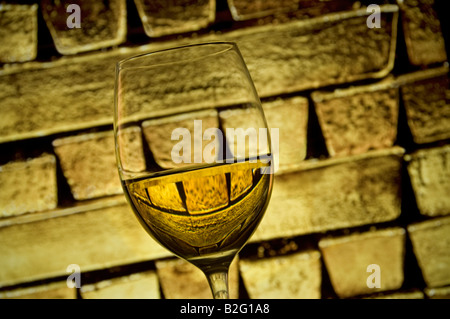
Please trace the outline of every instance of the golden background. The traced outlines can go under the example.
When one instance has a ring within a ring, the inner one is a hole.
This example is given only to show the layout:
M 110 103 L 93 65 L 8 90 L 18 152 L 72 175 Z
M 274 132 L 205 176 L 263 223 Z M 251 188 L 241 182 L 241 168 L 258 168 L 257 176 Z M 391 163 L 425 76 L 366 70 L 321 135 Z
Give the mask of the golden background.
M 270 127 L 280 128 L 280 171 L 276 174 L 273 195 L 262 224 L 230 268 L 231 297 L 240 298 L 450 298 L 450 102 L 447 55 L 449 44 L 449 28 L 443 0 L 357 1 L 270 0 L 164 1 L 157 0 L 49 1 L 2 1 L 0 7 L 0 298 L 211 298 L 203 273 L 175 257 L 151 239 L 140 226 L 125 201 L 115 165 L 112 124 L 115 63 L 127 56 L 189 43 L 221 40 L 236 41 L 251 73 Z M 81 28 L 67 29 L 67 4 L 78 4 L 81 9 Z M 381 266 L 381 288 L 369 288 L 367 266 L 374 264 Z M 74 264 L 81 268 L 81 289 L 67 288 L 66 281 Z M 368 28 L 371 12 L 366 9 L 368 4 L 380 4 L 380 28 Z M 148 148 L 142 133 L 134 132 L 137 149 Z

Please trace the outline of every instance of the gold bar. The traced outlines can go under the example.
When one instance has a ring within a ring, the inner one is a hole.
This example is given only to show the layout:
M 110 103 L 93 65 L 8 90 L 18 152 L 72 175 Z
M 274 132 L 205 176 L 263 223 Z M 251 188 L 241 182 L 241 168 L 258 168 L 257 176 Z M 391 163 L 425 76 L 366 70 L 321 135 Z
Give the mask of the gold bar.
M 450 297 L 450 287 L 446 286 L 448 287 L 434 288 L 425 288 L 425 293 L 429 299 L 449 299 Z
M 81 273 L 125 264 L 172 256 L 170 252 L 155 242 L 144 230 L 137 220 L 128 204 L 117 205 L 46 219 L 0 227 L 0 254 L 3 258 L 0 258 L 0 287 L 8 286 L 31 281 L 60 276 L 69 276 L 66 270 L 69 265 L 76 264 L 80 266 Z
M 157 275 L 155 271 L 148 271 L 141 273 L 135 273 L 131 275 L 115 278 L 81 286 L 80 294 L 83 299 L 160 299 L 160 289 Z
M 173 1 L 157 0 L 134 0 L 144 27 L 145 33 L 150 37 L 158 37 L 166 35 L 195 31 L 206 27 L 215 20 L 216 4 L 216 0 L 177 0 Z
M 397 0 L 400 9 L 403 28 L 404 32 L 407 51 L 410 63 L 414 65 L 427 65 L 439 62 L 447 61 L 447 57 L 444 40 L 439 19 L 434 8 L 434 0 Z
M 430 288 L 444 286 L 450 284 L 450 217 L 443 217 L 412 224 L 407 227 L 409 236 L 413 245 L 413 249 L 426 284 Z
M 249 188 L 253 185 L 253 174 L 252 169 L 248 169 L 242 171 L 230 172 L 230 201 L 233 201 L 238 198 L 242 195 L 246 193 Z
M 396 81 L 401 87 L 401 94 L 406 112 L 407 120 L 415 143 L 420 144 L 433 142 L 449 138 L 450 136 L 450 126 L 449 87 L 448 73 L 449 71 L 448 65 L 443 67 L 416 72 L 398 77 Z
M 146 141 L 152 153 L 155 162 L 162 168 L 170 168 L 181 167 L 189 165 L 205 163 L 205 159 L 204 154 L 205 148 L 210 142 L 202 139 L 207 128 L 219 128 L 217 111 L 213 110 L 202 110 L 204 111 L 193 112 L 188 114 L 178 115 L 144 121 L 142 127 Z M 179 155 L 181 163 L 176 163 L 172 156 L 172 151 L 176 145 L 183 142 L 190 144 L 190 150 L 182 148 L 176 153 L 177 159 Z M 210 159 L 216 159 L 217 154 L 211 152 L 208 157 L 213 157 Z M 186 136 L 175 134 L 177 132 L 187 132 Z M 196 144 L 201 145 L 201 149 L 195 149 Z M 193 121 L 202 121 L 196 125 Z M 177 129 L 184 130 L 179 131 Z
M 272 101 L 262 103 L 267 122 L 270 129 L 277 128 L 279 131 L 278 141 L 273 133 L 271 136 L 272 144 L 278 142 L 279 154 L 274 154 L 274 162 L 278 160 L 280 169 L 283 169 L 296 164 L 305 159 L 306 155 L 307 139 L 308 111 L 308 101 L 306 98 L 297 96 L 292 98 L 278 98 Z
M 237 41 L 260 96 L 265 97 L 365 79 L 384 77 L 392 69 L 395 55 L 397 6 L 381 6 L 381 28 L 368 29 L 366 23 L 368 13 L 364 9 L 331 14 L 303 21 L 294 21 L 277 25 L 251 27 L 226 33 L 201 36 L 197 41 Z M 182 39 L 132 48 L 127 48 L 75 57 L 66 57 L 53 62 L 27 64 L 0 70 L 0 142 L 5 142 L 108 124 L 112 124 L 111 107 L 114 103 L 113 95 L 115 63 L 124 58 L 141 53 L 190 43 L 191 39 Z M 228 89 L 212 88 L 208 81 L 214 83 L 198 70 L 193 70 L 191 89 L 184 92 L 172 91 L 169 85 L 163 96 L 171 96 L 170 105 L 179 104 L 187 110 L 196 110 L 207 107 L 223 106 L 236 101 L 236 96 Z M 173 113 L 173 109 L 165 106 L 161 97 L 148 100 L 148 94 L 142 90 L 141 83 L 135 82 L 129 84 L 136 107 L 142 108 L 142 114 L 148 113 L 163 116 Z M 179 70 L 175 68 L 171 71 L 143 79 L 146 90 L 152 84 L 179 78 Z M 215 89 L 219 97 L 211 99 L 210 89 Z M 325 48 L 324 43 L 331 43 Z
M 321 265 L 321 255 L 319 251 L 312 250 L 285 256 L 280 256 L 264 259 L 250 260 L 240 259 L 240 272 L 245 286 L 250 298 L 255 299 L 321 299 L 321 293 L 322 276 Z
M 414 290 L 412 291 L 404 291 L 406 292 L 401 291 L 390 293 L 382 293 L 379 295 L 371 296 L 364 299 L 424 299 L 425 297 L 423 292 L 419 290 Z
M 60 281 L 62 282 L 57 282 L 24 288 L 18 288 L 10 290 L 0 291 L 0 299 L 77 299 L 77 292 L 75 288 L 68 288 L 66 281 Z
M 225 173 L 220 174 L 190 179 L 183 182 L 184 191 L 186 196 L 186 205 L 189 213 L 193 215 L 198 214 L 202 214 L 214 211 L 227 206 L 229 201 L 227 189 L 227 183 Z
M 72 194 L 76 200 L 81 200 L 110 195 L 123 193 L 118 171 L 115 154 L 113 131 L 107 131 L 105 132 L 91 133 L 60 138 L 53 141 L 54 150 L 58 157 L 64 174 L 71 189 Z M 123 131 L 123 139 L 126 135 L 131 142 L 122 157 L 128 160 L 125 168 L 139 170 L 145 169 L 145 162 L 139 128 L 132 127 Z
M 358 80 L 384 77 L 390 72 L 394 64 L 397 30 L 398 7 L 394 5 L 382 5 L 380 9 L 380 28 L 368 28 L 367 19 L 370 14 L 364 9 L 333 13 L 305 20 L 293 21 L 277 25 L 269 25 L 233 31 L 223 35 L 223 39 L 237 42 L 253 79 L 257 90 L 260 97 L 264 97 L 356 81 Z
M 54 156 L 49 154 L 45 154 L 41 156 L 23 161 L 10 162 L 0 167 L 0 217 L 14 216 L 32 212 L 36 212 L 53 209 L 57 206 L 58 202 L 57 194 L 56 167 L 56 160 Z
M 285 19 L 295 18 L 300 19 L 307 19 L 313 16 L 321 15 L 332 12 L 355 9 L 360 7 L 360 4 L 349 0 L 332 0 L 322 1 L 300 0 L 228 0 L 228 5 L 230 9 L 233 19 L 237 21 L 261 18 L 268 16 L 273 16 L 274 19 L 283 21 Z
M 273 1 L 255 0 L 251 1 L 247 0 L 228 0 L 228 4 L 234 20 L 238 21 L 243 20 L 247 20 L 249 19 L 263 17 L 271 14 L 288 11 L 292 11 L 298 8 L 301 4 L 302 0 L 291 0 Z
M 37 14 L 38 4 L 25 5 L 7 4 L 2 4 L 0 7 L 0 63 L 24 62 L 34 60 L 37 55 L 37 35 L 38 21 Z
M 164 210 L 168 210 L 180 212 L 186 212 L 186 206 L 182 200 L 179 193 L 178 189 L 175 183 L 170 183 L 162 185 L 156 185 L 146 188 L 147 195 L 152 204 L 158 208 L 162 208 Z M 141 190 L 140 195 L 145 198 L 146 196 L 145 190 Z
M 450 192 L 450 168 L 448 164 L 450 161 L 450 145 L 419 150 L 404 157 L 407 162 L 408 171 L 418 207 L 421 214 L 434 217 L 435 216 L 450 214 L 450 199 L 448 195 Z
M 400 216 L 401 210 L 400 184 L 403 149 L 399 147 L 368 152 L 363 154 L 345 157 L 322 160 L 310 160 L 300 163 L 297 167 L 286 170 L 275 176 L 273 193 L 265 215 L 260 225 L 250 241 L 256 241 L 295 236 L 328 230 L 352 227 L 389 221 L 393 220 Z
M 79 0 L 74 4 L 51 0 L 43 0 L 41 6 L 43 16 L 57 49 L 60 54 L 72 54 L 104 48 L 120 44 L 126 40 L 127 24 L 126 0 L 120 0 L 95 1 Z
M 329 276 L 335 292 L 339 297 L 344 298 L 365 294 L 370 294 L 382 291 L 394 290 L 398 289 L 402 286 L 404 279 L 403 267 L 404 263 L 405 245 L 405 229 L 397 227 L 388 229 L 372 231 L 361 233 L 356 233 L 346 236 L 331 238 L 324 238 L 319 241 L 319 247 L 322 253 Z
M 394 81 L 388 80 L 375 84 L 336 90 L 332 92 L 313 91 L 312 95 L 320 125 L 322 129 L 328 151 L 331 156 L 338 156 L 362 153 L 372 149 L 379 149 L 393 146 L 397 133 L 397 125 L 399 105 L 399 94 Z

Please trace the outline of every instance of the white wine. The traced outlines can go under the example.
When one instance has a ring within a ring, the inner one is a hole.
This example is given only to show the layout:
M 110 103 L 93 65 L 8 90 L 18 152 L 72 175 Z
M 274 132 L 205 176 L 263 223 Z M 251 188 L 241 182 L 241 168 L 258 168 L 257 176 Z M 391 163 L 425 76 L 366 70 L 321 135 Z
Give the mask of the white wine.
M 179 169 L 136 179 L 123 181 L 124 188 L 135 213 L 143 226 L 152 237 L 175 254 L 195 264 L 210 263 L 204 260 L 217 259 L 232 259 L 252 234 L 262 217 L 270 197 L 273 176 L 270 172 L 270 164 L 259 161 L 253 163 L 247 162 L 224 164 L 216 164 Z

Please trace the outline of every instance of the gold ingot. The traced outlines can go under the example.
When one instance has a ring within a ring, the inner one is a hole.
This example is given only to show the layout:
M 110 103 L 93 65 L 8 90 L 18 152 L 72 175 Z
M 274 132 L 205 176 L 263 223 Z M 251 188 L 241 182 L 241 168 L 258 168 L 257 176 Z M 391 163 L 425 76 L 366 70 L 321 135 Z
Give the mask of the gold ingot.
M 298 163 L 295 167 L 291 167 L 275 175 L 273 192 L 265 216 L 255 233 L 250 240 L 255 241 L 265 240 L 274 238 L 295 236 L 328 230 L 351 227 L 390 221 L 396 219 L 401 214 L 401 205 L 400 186 L 404 149 L 399 147 L 372 151 L 357 155 L 321 160 L 309 160 Z
M 80 290 L 81 297 L 84 299 L 160 299 L 160 289 L 157 275 L 155 271 L 148 271 L 141 273 L 135 273 L 131 275 L 98 282 L 93 284 L 83 285 Z
M 176 183 L 169 183 L 168 184 L 158 185 L 152 186 L 147 188 L 148 196 L 150 198 L 151 204 L 155 206 L 164 210 L 174 211 L 181 212 L 186 211 L 185 205 L 181 198 Z
M 99 132 L 83 134 L 55 139 L 53 143 L 54 150 L 58 157 L 65 177 L 76 200 L 80 200 L 93 198 L 110 195 L 119 194 L 123 192 L 117 168 L 117 164 L 114 149 L 114 136 L 112 131 Z M 125 170 L 139 171 L 145 168 L 145 163 L 139 129 L 131 127 L 122 131 L 123 135 L 119 138 L 127 139 L 132 142 L 125 144 L 126 146 L 121 151 L 121 157 Z
M 271 132 L 272 145 L 279 143 L 278 148 L 272 147 L 272 152 L 278 149 L 278 154 L 274 153 L 274 162 L 276 168 L 278 160 L 280 170 L 284 169 L 296 164 L 305 159 L 307 150 L 307 137 L 308 115 L 308 100 L 303 97 L 297 96 L 290 98 L 278 98 L 272 101 L 263 102 L 262 105 L 269 129 Z M 273 134 L 272 129 L 278 129 L 278 138 Z
M 346 89 L 340 89 L 330 93 L 317 91 L 312 93 L 312 97 L 325 140 L 328 152 L 332 156 L 339 156 L 363 153 L 369 150 L 392 147 L 397 136 L 397 127 L 399 104 L 399 93 L 394 81 L 388 80 L 380 83 Z
M 183 181 L 183 185 L 186 197 L 186 205 L 189 213 L 194 215 L 198 214 L 202 214 L 214 211 L 224 207 L 228 204 L 228 196 L 227 183 L 225 174 L 219 174 L 221 175 L 207 176 Z
M 152 153 L 153 158 L 157 165 L 164 169 L 189 166 L 205 163 L 205 147 L 211 142 L 203 139 L 205 130 L 209 128 L 218 128 L 219 124 L 216 110 L 205 110 L 181 115 L 169 116 L 157 119 L 147 120 L 142 123 L 142 127 L 145 138 Z M 175 156 L 180 156 L 181 162 L 177 164 L 172 153 L 177 143 L 185 143 L 189 144 L 190 149 L 183 149 Z M 181 136 L 172 136 L 178 128 L 189 134 Z M 207 156 L 215 158 L 218 155 L 213 152 Z M 194 121 L 201 124 L 197 127 Z
M 450 137 L 450 107 L 449 103 L 448 92 L 450 85 L 448 78 L 449 69 L 447 65 L 443 67 L 425 70 L 399 76 L 395 81 L 401 86 L 400 90 L 406 112 L 407 120 L 412 135 L 415 143 L 420 144 L 433 142 L 446 139 Z
M 417 260 L 427 287 L 431 288 L 445 286 L 450 284 L 450 217 L 442 217 L 412 224 L 407 227 L 409 237 L 411 238 L 414 254 Z
M 56 49 L 62 54 L 74 54 L 82 52 L 94 50 L 120 44 L 126 40 L 127 23 L 126 18 L 126 0 L 90 1 L 80 0 L 70 6 L 63 2 L 51 0 L 43 0 L 41 7 L 43 16 L 55 44 Z
M 450 168 L 448 164 L 450 160 L 450 145 L 441 147 L 437 147 L 419 150 L 411 154 L 406 155 L 405 158 L 408 164 L 408 171 L 418 207 L 421 214 L 429 216 L 436 216 L 450 214 L 450 199 L 448 195 L 450 192 Z
M 311 250 L 284 256 L 279 256 L 271 258 L 252 260 L 240 259 L 240 266 L 241 274 L 245 287 L 251 299 L 320 299 L 322 278 L 320 252 L 315 250 Z
M 241 195 L 246 193 L 246 192 L 253 184 L 253 174 L 252 169 L 247 169 L 249 170 L 244 170 L 240 171 L 232 172 L 230 174 L 231 189 L 230 200 L 233 201 L 240 197 Z
M 329 276 L 335 292 L 338 296 L 343 298 L 350 297 L 362 294 L 370 294 L 382 291 L 394 290 L 398 289 L 402 286 L 404 279 L 404 275 L 403 271 L 404 267 L 405 243 L 406 231 L 402 228 L 397 227 L 388 229 L 372 231 L 361 233 L 356 233 L 346 236 L 320 239 L 319 244 Z
M 433 7 L 435 1 L 413 0 L 396 0 L 401 10 L 401 17 L 405 39 L 406 47 L 410 63 L 414 65 L 424 66 L 438 62 L 443 62 L 447 60 L 444 38 L 442 33 L 441 26 L 437 13 Z
M 48 154 L 43 154 L 42 156 L 24 161 L 20 161 L 10 162 L 4 165 L 0 166 L 0 217 L 6 217 L 53 209 L 57 206 L 58 200 L 57 195 L 56 164 L 55 156 Z
M 0 292 L 0 299 L 76 299 L 77 295 L 76 290 L 68 287 L 66 280 L 57 282 L 24 288 L 18 288 L 11 290 L 7 290 Z
M 168 2 L 164 0 L 134 0 L 144 27 L 145 33 L 150 37 L 157 37 L 165 35 L 195 31 L 206 27 L 215 20 L 216 3 L 215 0 L 177 0 Z
M 66 270 L 69 264 L 78 264 L 82 272 L 102 269 L 132 263 L 173 256 L 169 251 L 151 239 L 133 215 L 129 204 L 125 203 L 122 196 L 121 204 L 110 205 L 108 199 L 103 199 L 95 204 L 85 204 L 87 211 L 81 207 L 50 212 L 40 219 L 31 220 L 21 219 L 21 223 L 10 223 L 4 226 L 0 226 L 0 256 L 0 269 L 0 286 L 8 286 L 31 281 L 60 276 L 68 277 Z M 84 249 L 68 249 L 68 243 Z
M 3 4 L 0 7 L 0 63 L 26 62 L 35 59 L 37 55 L 37 35 L 38 21 L 37 14 L 38 4 L 27 5 Z

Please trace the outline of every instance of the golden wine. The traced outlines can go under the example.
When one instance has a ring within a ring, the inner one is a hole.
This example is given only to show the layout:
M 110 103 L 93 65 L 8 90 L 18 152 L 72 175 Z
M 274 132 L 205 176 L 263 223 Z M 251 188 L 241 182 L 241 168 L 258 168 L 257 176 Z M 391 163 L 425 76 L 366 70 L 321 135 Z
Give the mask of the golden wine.
M 271 194 L 272 177 L 270 164 L 258 160 L 254 163 L 246 162 L 227 164 L 214 164 L 206 166 L 199 166 L 163 172 L 145 177 L 123 181 L 124 188 L 135 213 L 143 226 L 152 237 L 175 254 L 195 264 L 209 263 L 204 260 L 216 259 L 231 260 L 252 234 L 262 218 Z

